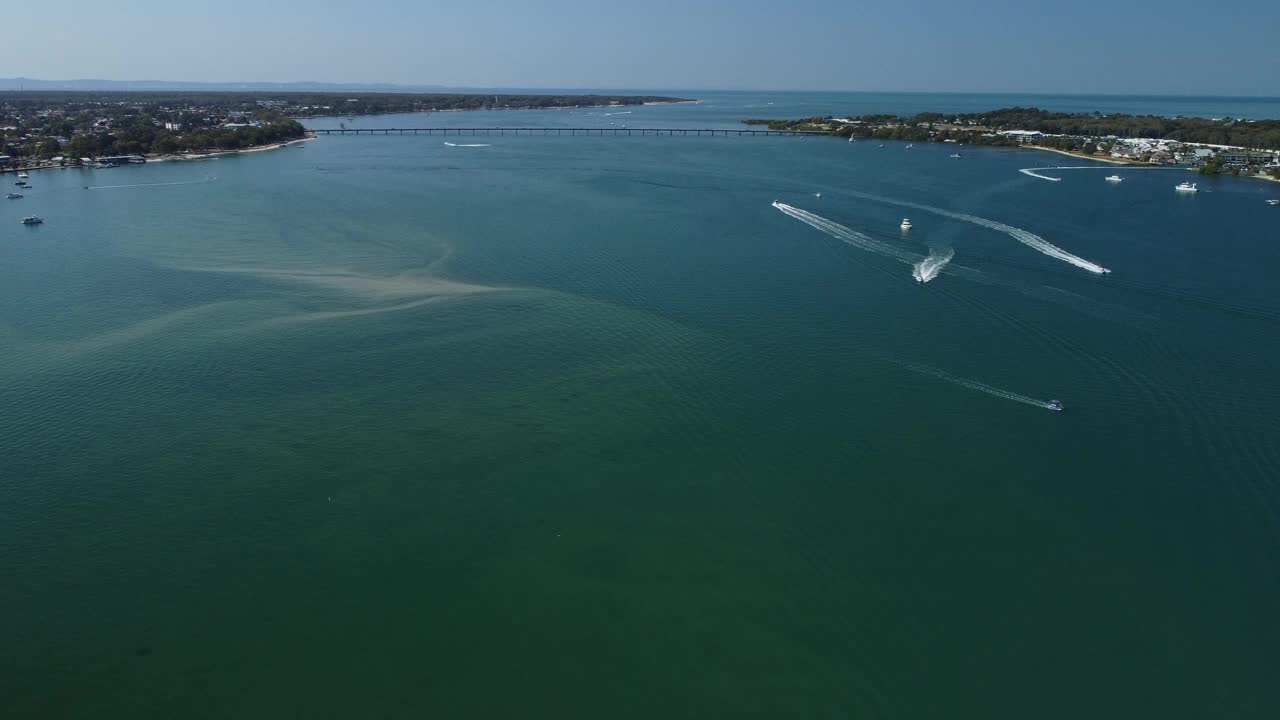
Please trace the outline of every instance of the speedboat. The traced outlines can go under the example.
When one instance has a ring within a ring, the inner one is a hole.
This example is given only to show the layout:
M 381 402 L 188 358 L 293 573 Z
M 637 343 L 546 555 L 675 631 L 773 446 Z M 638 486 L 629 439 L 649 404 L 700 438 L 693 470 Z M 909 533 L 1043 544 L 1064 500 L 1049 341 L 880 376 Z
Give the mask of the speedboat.
M 34 225 L 43 223 L 43 219 L 39 217 L 35 216 L 30 216 L 22 218 L 22 224 L 27 225 Z
M 25 172 L 19 172 L 16 176 L 21 179 L 29 178 L 29 174 Z
M 1105 178 L 1106 182 L 1118 183 L 1123 181 L 1122 177 L 1118 175 L 1110 175 Z
M 1179 192 L 1198 192 L 1198 189 L 1196 183 L 1187 182 L 1183 182 L 1175 187 L 1175 190 Z
M 1264 201 L 1269 205 L 1276 206 L 1280 206 L 1280 199 L 1271 199 Z
M 912 225 L 911 221 L 907 218 L 904 218 L 900 225 L 901 229 L 906 230 L 911 229 Z
M 820 193 L 815 193 L 815 198 L 820 198 L 822 197 L 822 193 L 818 192 Z
M 1061 401 L 1055 399 L 1049 401 L 1045 406 L 1047 409 L 1055 411 L 1061 411 L 1064 409 Z
M 20 199 L 24 197 L 21 193 L 11 192 L 7 194 L 7 199 Z
M 963 156 L 959 153 L 956 153 L 949 156 L 952 158 L 960 158 Z

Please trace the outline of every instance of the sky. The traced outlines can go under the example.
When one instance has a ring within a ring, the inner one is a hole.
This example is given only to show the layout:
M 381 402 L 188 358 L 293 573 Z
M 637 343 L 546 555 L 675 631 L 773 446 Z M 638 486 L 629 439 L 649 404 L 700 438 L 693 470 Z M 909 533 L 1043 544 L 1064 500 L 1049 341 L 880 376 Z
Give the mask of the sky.
M 1140 3 L 1129 0 L 1053 2 L 997 0 L 637 0 L 453 0 L 221 0 L 182 4 L 171 0 L 60 0 L 55 3 L 7 3 L 0 54 L 0 78 L 220 81 L 315 81 L 509 88 L 828 90 L 1250 95 L 1280 96 L 1280 0 L 1166 0 Z

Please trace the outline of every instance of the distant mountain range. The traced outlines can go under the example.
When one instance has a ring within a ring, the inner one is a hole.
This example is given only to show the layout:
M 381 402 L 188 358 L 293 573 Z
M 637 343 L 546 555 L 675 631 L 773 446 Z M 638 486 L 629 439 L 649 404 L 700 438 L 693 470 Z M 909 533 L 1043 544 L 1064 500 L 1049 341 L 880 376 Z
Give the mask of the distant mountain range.
M 397 93 L 438 92 L 455 89 L 429 85 L 402 85 L 386 83 L 269 82 L 195 82 L 152 80 L 128 81 L 93 79 L 61 80 L 45 80 L 25 78 L 0 78 L 0 91 L 33 90 L 131 91 L 248 91 L 281 92 L 389 92 Z

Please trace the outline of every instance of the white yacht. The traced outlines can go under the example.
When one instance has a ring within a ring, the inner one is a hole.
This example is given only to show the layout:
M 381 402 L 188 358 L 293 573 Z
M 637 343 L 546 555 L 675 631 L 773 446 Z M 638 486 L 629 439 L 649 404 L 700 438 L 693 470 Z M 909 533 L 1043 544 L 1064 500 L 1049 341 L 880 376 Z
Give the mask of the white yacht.
M 1276 206 L 1280 206 L 1280 199 L 1270 199 L 1265 201 L 1269 205 Z
M 23 218 L 22 224 L 27 225 L 32 225 L 39 224 L 43 223 L 43 219 L 39 217 L 35 216 L 28 216 Z
M 1118 175 L 1111 175 L 1104 178 L 1108 182 L 1115 183 L 1119 183 L 1123 181 L 1122 177 Z
M 901 229 L 906 230 L 911 229 L 912 225 L 911 221 L 907 218 L 904 218 L 900 225 Z
M 1179 192 L 1198 192 L 1198 189 L 1196 183 L 1187 182 L 1183 182 L 1176 186 L 1175 190 Z
M 29 178 L 29 174 L 25 172 L 19 172 L 17 175 L 18 178 L 21 179 Z

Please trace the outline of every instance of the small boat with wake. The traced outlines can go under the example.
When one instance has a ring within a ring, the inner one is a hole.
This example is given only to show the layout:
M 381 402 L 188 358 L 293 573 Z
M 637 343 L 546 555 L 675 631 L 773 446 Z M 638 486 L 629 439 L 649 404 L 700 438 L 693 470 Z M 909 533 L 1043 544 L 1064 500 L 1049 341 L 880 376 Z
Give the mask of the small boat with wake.
M 1270 199 L 1265 201 L 1268 205 L 1275 206 L 1280 206 L 1280 199 Z
M 951 158 L 960 158 L 963 156 L 959 153 L 955 153 L 950 155 Z
M 1106 181 L 1112 183 L 1119 183 L 1123 181 L 1123 179 L 1121 176 L 1113 174 L 1105 178 Z
M 908 230 L 912 228 L 912 223 L 908 218 L 904 218 L 899 226 L 903 230 Z
M 1059 412 L 1064 409 L 1062 404 L 1060 400 L 1052 399 L 1045 405 L 1046 409 Z

